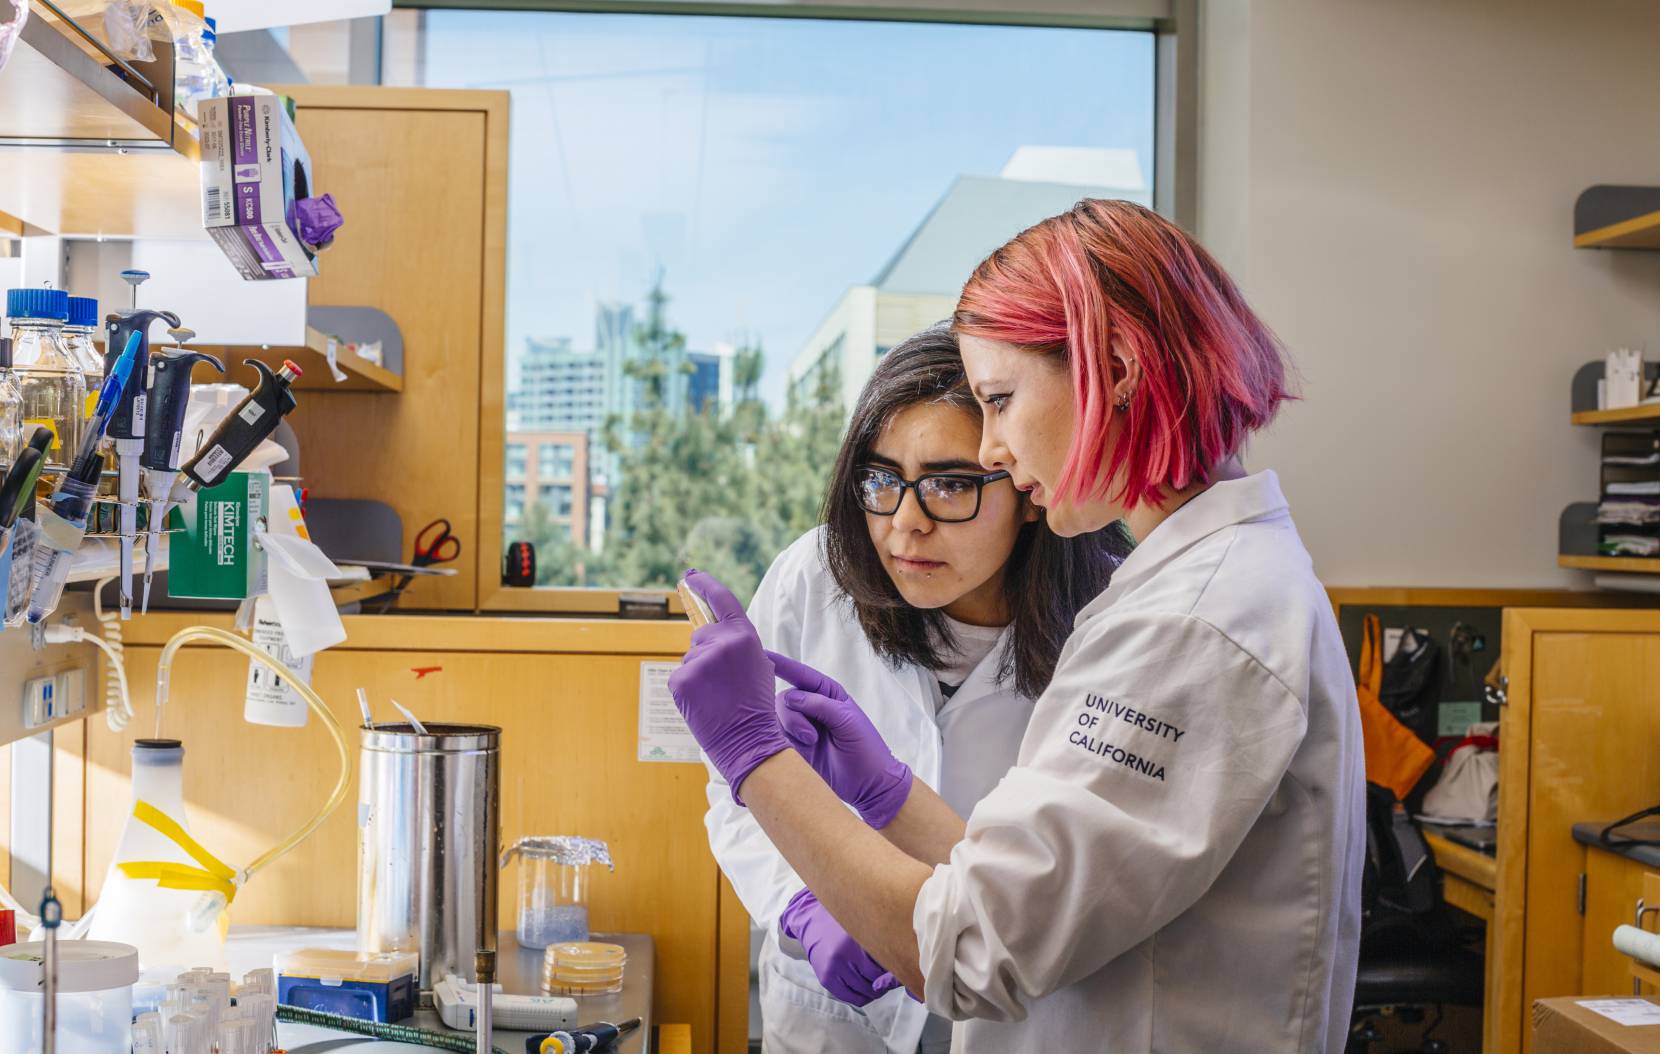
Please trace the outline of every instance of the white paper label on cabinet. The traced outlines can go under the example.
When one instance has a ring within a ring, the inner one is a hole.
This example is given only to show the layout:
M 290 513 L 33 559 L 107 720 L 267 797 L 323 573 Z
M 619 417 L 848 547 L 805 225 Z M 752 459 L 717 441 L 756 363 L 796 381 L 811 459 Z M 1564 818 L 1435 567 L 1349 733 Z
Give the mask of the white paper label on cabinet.
M 642 762 L 665 762 L 698 763 L 701 759 L 699 746 L 678 711 L 668 687 L 669 677 L 680 664 L 672 662 L 642 662 L 640 668 L 638 760 Z

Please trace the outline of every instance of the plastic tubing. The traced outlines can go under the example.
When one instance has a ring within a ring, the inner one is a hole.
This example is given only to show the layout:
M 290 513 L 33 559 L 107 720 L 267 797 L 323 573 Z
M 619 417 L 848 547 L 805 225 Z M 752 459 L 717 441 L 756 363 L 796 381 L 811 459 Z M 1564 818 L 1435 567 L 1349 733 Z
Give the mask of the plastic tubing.
M 246 639 L 224 630 L 203 626 L 191 626 L 179 631 L 165 644 L 158 661 L 155 700 L 157 713 L 156 734 L 160 738 L 162 717 L 168 696 L 172 661 L 179 648 L 190 641 L 201 640 L 213 641 L 240 652 L 273 671 L 304 698 L 330 735 L 339 753 L 340 773 L 334 788 L 321 810 L 286 839 L 279 843 L 241 871 L 238 886 L 242 884 L 310 836 L 345 801 L 353 773 L 353 761 L 342 728 L 320 696 L 295 672 Z

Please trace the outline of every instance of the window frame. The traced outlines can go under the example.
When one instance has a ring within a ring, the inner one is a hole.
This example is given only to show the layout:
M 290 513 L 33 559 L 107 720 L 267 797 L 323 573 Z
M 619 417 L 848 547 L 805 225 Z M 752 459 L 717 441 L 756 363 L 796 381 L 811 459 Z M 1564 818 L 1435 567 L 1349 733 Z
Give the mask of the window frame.
M 1154 208 L 1191 231 L 1197 227 L 1199 0 L 767 0 L 393 0 L 396 9 L 448 9 L 804 18 L 1064 27 L 1151 31 L 1154 35 Z M 509 102 L 504 98 L 487 123 L 485 216 L 486 224 L 478 492 L 477 603 L 479 612 L 531 613 L 582 616 L 618 616 L 623 596 L 663 597 L 670 616 L 685 614 L 675 590 L 594 588 L 568 586 L 508 587 L 502 584 L 505 521 L 506 371 L 506 301 L 508 122 Z

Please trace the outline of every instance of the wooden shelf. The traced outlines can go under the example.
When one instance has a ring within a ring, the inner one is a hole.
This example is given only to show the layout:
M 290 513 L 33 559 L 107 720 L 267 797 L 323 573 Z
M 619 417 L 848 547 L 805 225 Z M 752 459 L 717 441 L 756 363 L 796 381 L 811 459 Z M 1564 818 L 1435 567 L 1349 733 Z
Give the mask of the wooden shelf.
M 359 603 L 384 597 L 391 593 L 396 583 L 396 576 L 388 575 L 377 575 L 366 580 L 331 586 L 331 595 L 337 607 L 355 603 Z
M 1557 565 L 1561 568 L 1622 573 L 1660 573 L 1660 558 L 1626 557 L 1591 555 L 1559 554 Z
M 1648 422 L 1660 423 L 1660 403 L 1650 403 L 1608 410 L 1596 410 L 1576 412 L 1571 415 L 1571 422 L 1575 425 L 1603 425 Z
M 170 52 L 162 63 L 140 69 L 100 52 L 98 43 L 38 0 L 30 0 L 30 15 L 13 55 L 0 74 L 0 210 L 14 221 L 48 233 L 94 236 L 202 237 L 198 182 L 199 147 L 187 121 L 176 117 L 172 108 L 172 68 Z M 151 86 L 144 77 L 166 85 Z
M 30 18 L 23 28 L 18 47 L 0 75 L 0 139 L 38 144 L 103 145 L 114 141 L 131 147 L 172 146 L 179 129 L 171 109 L 172 85 L 158 86 L 151 81 L 163 79 L 159 70 L 118 62 L 74 22 L 67 21 L 37 0 L 30 0 Z
M 275 370 L 280 368 L 285 359 L 292 359 L 304 372 L 294 387 L 302 391 L 402 392 L 403 380 L 401 375 L 361 357 L 342 343 L 336 343 L 335 362 L 347 378 L 337 382 L 328 367 L 327 359 L 332 338 L 312 326 L 307 326 L 307 344 L 299 347 L 189 347 L 219 356 L 226 361 L 227 375 L 222 378 L 207 365 L 199 364 L 193 374 L 194 383 L 210 383 L 227 380 L 248 384 L 254 380 L 251 368 L 241 365 L 244 359 L 258 359 Z

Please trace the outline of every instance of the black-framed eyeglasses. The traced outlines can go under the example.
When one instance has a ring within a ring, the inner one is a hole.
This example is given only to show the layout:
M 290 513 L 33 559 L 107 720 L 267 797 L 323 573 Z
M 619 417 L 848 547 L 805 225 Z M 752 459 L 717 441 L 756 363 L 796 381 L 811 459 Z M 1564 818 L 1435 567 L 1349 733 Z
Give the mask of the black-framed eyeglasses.
M 876 466 L 864 466 L 855 470 L 854 483 L 859 502 L 866 511 L 876 515 L 891 516 L 897 513 L 907 490 L 914 490 L 919 507 L 930 520 L 943 523 L 957 523 L 973 520 L 980 510 L 982 490 L 987 485 L 1010 477 L 1006 470 L 980 474 L 954 472 L 926 474 L 915 480 L 907 480 L 892 470 Z

